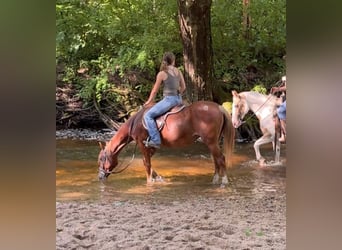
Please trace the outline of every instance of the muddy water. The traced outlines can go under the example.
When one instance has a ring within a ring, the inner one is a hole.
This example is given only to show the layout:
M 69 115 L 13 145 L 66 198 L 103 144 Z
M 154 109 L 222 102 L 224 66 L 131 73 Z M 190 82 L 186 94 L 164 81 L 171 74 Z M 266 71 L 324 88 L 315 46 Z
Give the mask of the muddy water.
M 93 200 L 106 202 L 111 201 L 117 202 L 135 199 L 166 201 L 180 201 L 194 196 L 198 198 L 219 195 L 230 196 L 234 195 L 245 196 L 261 196 L 266 192 L 285 192 L 286 164 L 286 152 L 282 145 L 281 156 L 282 165 L 260 168 L 255 160 L 255 156 L 252 144 L 248 143 L 236 144 L 233 159 L 233 169 L 228 169 L 228 177 L 229 183 L 224 189 L 211 183 L 214 171 L 214 166 L 206 146 L 200 143 L 181 149 L 170 149 L 162 148 L 152 157 L 152 167 L 164 178 L 164 182 L 157 182 L 151 185 L 146 185 L 146 177 L 141 155 L 137 150 L 135 157 L 127 169 L 121 173 L 110 175 L 106 182 L 100 182 L 97 178 L 97 158 L 99 151 L 99 147 L 96 141 L 64 140 L 56 140 L 56 201 L 70 201 Z M 133 142 L 121 152 L 119 158 L 123 166 L 131 161 L 135 149 Z M 271 145 L 261 148 L 261 152 L 269 162 L 274 159 Z

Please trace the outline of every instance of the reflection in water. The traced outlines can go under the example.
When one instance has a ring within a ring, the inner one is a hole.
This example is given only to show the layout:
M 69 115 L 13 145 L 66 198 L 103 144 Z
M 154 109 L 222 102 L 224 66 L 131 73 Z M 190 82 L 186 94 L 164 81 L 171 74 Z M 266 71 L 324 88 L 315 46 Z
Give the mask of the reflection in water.
M 57 161 L 56 176 L 56 193 L 57 201 L 70 200 L 87 200 L 120 201 L 131 199 L 137 199 L 167 201 L 181 201 L 194 196 L 199 199 L 209 196 L 235 195 L 250 196 L 261 195 L 266 192 L 284 192 L 285 188 L 286 162 L 285 157 L 285 147 L 282 151 L 281 158 L 284 164 L 279 166 L 260 168 L 254 158 L 254 151 L 251 144 L 236 144 L 233 159 L 233 169 L 228 169 L 228 177 L 229 183 L 224 189 L 211 183 L 214 171 L 214 166 L 210 155 L 205 145 L 200 143 L 181 149 L 170 149 L 162 148 L 152 157 L 152 167 L 162 176 L 164 181 L 147 185 L 145 171 L 142 161 L 141 155 L 138 151 L 135 158 L 127 169 L 121 173 L 112 175 L 104 182 L 97 181 L 97 157 L 100 149 L 96 141 L 57 140 L 56 157 Z M 134 144 L 127 146 L 119 156 L 119 161 L 130 162 L 134 149 Z M 272 160 L 274 154 L 270 148 L 264 148 L 265 154 L 268 160 Z

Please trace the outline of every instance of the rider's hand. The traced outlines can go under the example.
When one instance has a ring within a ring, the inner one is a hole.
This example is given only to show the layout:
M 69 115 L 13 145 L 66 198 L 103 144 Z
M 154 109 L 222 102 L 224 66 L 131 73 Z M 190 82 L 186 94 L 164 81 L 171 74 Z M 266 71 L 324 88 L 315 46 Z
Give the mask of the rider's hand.
M 279 88 L 277 87 L 272 87 L 270 92 L 272 93 L 270 94 L 273 94 L 279 91 Z
M 153 103 L 153 101 L 146 101 L 143 105 L 143 107 L 148 107 L 152 105 Z

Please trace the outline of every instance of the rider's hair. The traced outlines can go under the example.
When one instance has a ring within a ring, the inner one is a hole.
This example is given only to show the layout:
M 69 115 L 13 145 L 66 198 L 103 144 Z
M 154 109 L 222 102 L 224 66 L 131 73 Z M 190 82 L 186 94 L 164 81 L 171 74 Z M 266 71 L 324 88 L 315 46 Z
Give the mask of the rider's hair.
M 175 60 L 175 55 L 171 52 L 165 52 L 163 56 L 163 59 L 160 66 L 160 71 L 167 71 L 168 67 L 167 69 L 168 66 L 173 64 Z

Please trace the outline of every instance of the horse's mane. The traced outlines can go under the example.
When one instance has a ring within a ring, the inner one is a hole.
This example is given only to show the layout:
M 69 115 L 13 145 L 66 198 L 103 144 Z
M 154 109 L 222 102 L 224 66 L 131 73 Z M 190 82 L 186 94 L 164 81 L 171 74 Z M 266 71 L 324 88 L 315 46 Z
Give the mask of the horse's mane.
M 249 100 L 252 103 L 257 103 L 261 101 L 266 104 L 272 104 L 273 106 L 276 101 L 277 97 L 274 95 L 270 95 L 272 94 L 267 95 L 254 91 L 246 91 L 239 94 L 241 94 L 243 93 L 246 97 L 248 94 Z M 267 100 L 267 103 L 266 102 Z
M 129 117 L 129 119 L 124 123 L 120 126 L 116 134 L 111 138 L 109 143 L 106 144 L 106 148 L 111 146 L 111 152 L 114 154 L 118 154 L 124 146 L 128 144 L 131 140 L 134 140 L 134 133 L 139 124 L 141 124 L 141 120 L 145 110 L 147 110 L 145 108 L 141 108 L 138 112 Z
M 141 108 L 127 120 L 125 124 L 128 126 L 129 130 L 129 135 L 132 135 L 136 129 L 138 125 L 142 120 L 144 113 L 146 109 L 146 108 L 143 107 Z

